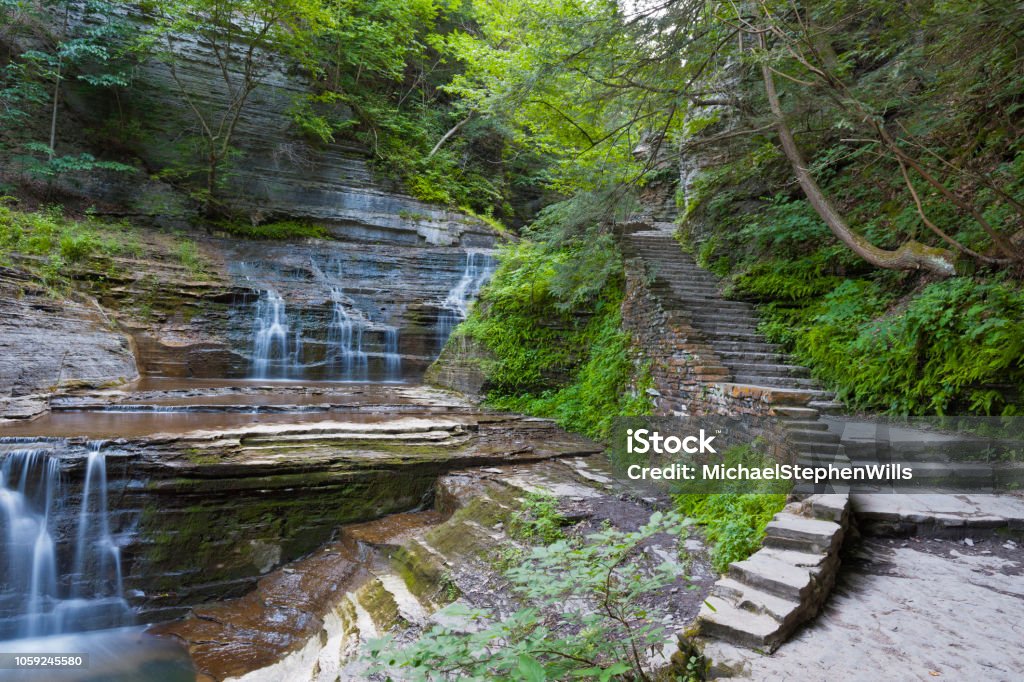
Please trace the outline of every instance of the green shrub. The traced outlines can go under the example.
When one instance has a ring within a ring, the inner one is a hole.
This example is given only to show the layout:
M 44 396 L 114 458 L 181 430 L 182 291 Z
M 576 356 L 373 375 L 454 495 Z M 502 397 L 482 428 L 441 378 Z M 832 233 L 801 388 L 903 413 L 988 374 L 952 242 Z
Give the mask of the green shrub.
M 199 276 L 205 273 L 207 269 L 207 264 L 205 259 L 201 254 L 196 244 L 190 240 L 184 239 L 177 244 L 176 254 L 181 263 L 188 269 L 191 275 L 195 276 Z
M 139 246 L 137 240 L 125 238 L 125 224 L 103 222 L 90 216 L 81 221 L 65 217 L 61 208 L 53 206 L 34 212 L 20 211 L 0 203 L 0 263 L 12 264 L 17 255 L 39 257 L 33 260 L 23 259 L 18 261 L 18 265 L 37 275 L 47 286 L 61 288 L 69 284 L 67 266 L 91 263 L 95 259 L 122 255 Z
M 629 335 L 620 330 L 622 293 L 620 261 L 610 242 L 604 242 L 604 255 L 589 253 L 585 259 L 577 257 L 584 247 L 550 249 L 526 241 L 506 248 L 501 257 L 501 264 L 469 318 L 456 332 L 482 342 L 495 358 L 484 365 L 490 389 L 486 403 L 494 408 L 553 418 L 563 427 L 598 438 L 607 436 L 615 416 L 648 414 L 650 407 L 645 391 L 650 379 L 632 360 Z M 594 277 L 581 276 L 580 271 L 600 273 Z
M 745 559 L 758 550 L 764 537 L 767 524 L 785 505 L 786 494 L 749 493 L 745 494 L 729 493 L 714 494 L 686 494 L 676 496 L 677 509 L 703 527 L 706 540 L 711 544 L 710 556 L 713 567 L 721 573 L 725 573 L 730 563 Z
M 255 225 L 250 222 L 236 221 L 224 221 L 217 223 L 217 227 L 234 236 L 246 239 L 265 240 L 279 240 L 313 238 L 327 238 L 331 235 L 323 226 L 296 220 L 283 220 Z
M 795 347 L 798 357 L 808 363 L 816 374 L 838 390 L 840 396 L 857 407 L 882 409 L 899 414 L 946 414 L 956 410 L 987 414 L 1018 414 L 1021 406 L 1006 402 L 1003 392 L 993 388 L 997 383 L 1024 389 L 1024 293 L 1016 283 L 979 281 L 961 276 L 928 285 L 895 308 L 886 310 L 890 299 L 876 283 L 845 281 L 808 312 L 809 327 L 797 337 Z
M 541 492 L 530 492 L 526 496 L 522 509 L 514 513 L 509 522 L 508 532 L 510 536 L 516 539 L 529 542 L 538 542 L 549 544 L 564 538 L 563 527 L 568 522 L 558 509 L 559 503 L 558 498 L 550 494 Z
M 665 590 L 684 572 L 679 564 L 669 559 L 653 565 L 643 548 L 656 534 L 680 534 L 685 522 L 676 514 L 656 512 L 646 524 L 633 533 L 606 527 L 576 542 L 565 539 L 534 547 L 505 572 L 510 591 L 521 608 L 508 615 L 489 609 L 471 609 L 458 601 L 439 612 L 442 617 L 413 642 L 401 644 L 392 637 L 369 641 L 365 658 L 371 672 L 383 679 L 444 680 L 627 680 L 650 679 L 645 653 L 671 639 L 669 629 L 660 619 L 651 620 L 648 603 L 665 598 Z M 702 679 L 705 665 L 696 665 L 692 679 Z

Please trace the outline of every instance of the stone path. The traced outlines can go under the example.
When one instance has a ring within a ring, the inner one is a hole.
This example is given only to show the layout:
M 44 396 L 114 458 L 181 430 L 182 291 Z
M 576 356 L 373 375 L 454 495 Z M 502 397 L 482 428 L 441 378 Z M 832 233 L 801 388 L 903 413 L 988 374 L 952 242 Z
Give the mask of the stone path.
M 716 582 L 711 595 L 706 599 L 696 622 L 696 630 L 701 637 L 720 639 L 758 650 L 773 651 L 802 623 L 815 616 L 830 592 L 839 566 L 839 554 L 849 519 L 848 500 L 846 495 L 815 495 L 801 502 L 791 503 L 768 524 L 763 547 L 746 560 L 731 563 L 726 577 Z
M 852 494 L 851 501 L 862 530 L 873 535 L 935 535 L 960 538 L 989 534 L 1004 531 L 1024 533 L 1024 497 L 1007 495 L 902 494 Z
M 815 622 L 774 655 L 751 660 L 747 671 L 752 680 L 793 680 L 803 682 L 834 680 L 983 680 L 990 682 L 1020 680 L 1024 666 L 1024 554 L 1017 543 L 1000 539 L 976 542 L 972 547 L 950 540 L 889 541 L 869 539 L 851 559 L 827 606 Z

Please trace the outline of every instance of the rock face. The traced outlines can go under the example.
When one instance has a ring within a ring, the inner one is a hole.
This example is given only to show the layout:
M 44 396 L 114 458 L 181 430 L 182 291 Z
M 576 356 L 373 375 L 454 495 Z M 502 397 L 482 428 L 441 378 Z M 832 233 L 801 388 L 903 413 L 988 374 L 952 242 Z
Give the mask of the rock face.
M 97 269 L 87 284 L 111 316 L 133 337 L 142 373 L 166 376 L 381 380 L 416 379 L 436 356 L 450 327 L 442 323 L 467 267 L 468 254 L 494 248 L 498 235 L 482 221 L 412 199 L 395 182 L 375 176 L 367 164 L 368 151 L 350 143 L 314 144 L 303 138 L 291 123 L 290 109 L 311 90 L 303 74 L 279 60 L 273 61 L 239 119 L 233 142 L 237 150 L 222 194 L 232 210 L 256 223 L 285 218 L 314 222 L 326 229 L 331 239 L 284 243 L 215 238 L 194 231 L 187 236 L 198 244 L 210 266 L 202 276 L 175 265 L 175 246 L 165 244 L 137 263 L 124 260 L 118 273 Z M 216 120 L 226 109 L 230 92 L 210 47 L 192 35 L 175 35 L 172 46 L 180 58 L 174 78 L 168 66 L 153 59 L 133 71 L 133 86 L 116 101 L 106 93 L 66 86 L 59 139 L 62 152 L 87 151 L 102 155 L 110 151 L 91 148 L 84 130 L 115 129 L 128 117 L 141 125 L 117 148 L 122 158 L 141 167 L 138 173 L 100 174 L 61 183 L 60 188 L 107 213 L 130 216 L 141 230 L 150 225 L 180 229 L 197 220 L 196 206 L 179 191 L 151 177 L 155 171 L 189 164 L 187 139 L 198 131 L 199 122 L 178 86 L 185 88 L 197 110 Z M 93 358 L 94 372 L 79 378 L 103 381 L 136 373 L 104 366 Z M 260 319 L 260 300 L 280 297 L 282 318 Z M 123 18 L 145 32 L 153 19 L 138 9 L 123 9 Z M 36 379 L 0 376 L 0 393 L 30 384 Z M 266 329 L 264 353 L 270 371 L 259 371 L 258 329 Z M 40 361 L 39 372 L 57 375 L 53 361 Z M 97 358 L 109 344 L 96 340 Z M 25 340 L 15 334 L 9 343 L 14 347 Z
M 367 164 L 368 150 L 352 142 L 314 143 L 303 137 L 292 120 L 291 111 L 300 98 L 313 93 L 305 75 L 295 66 L 271 56 L 257 88 L 241 111 L 232 141 L 237 153 L 224 173 L 226 184 L 221 195 L 230 208 L 261 222 L 279 217 L 302 218 L 329 223 L 337 236 L 348 239 L 386 241 L 410 244 L 485 246 L 494 241 L 491 232 L 481 221 L 411 198 L 393 181 L 374 176 Z M 141 124 L 126 143 L 149 170 L 202 164 L 189 156 L 189 138 L 198 135 L 201 125 L 188 100 L 208 121 L 217 122 L 225 116 L 232 96 L 211 47 L 195 35 L 176 34 L 170 42 L 178 60 L 174 75 L 167 65 L 153 58 L 134 69 L 132 88 L 115 100 L 102 93 L 80 91 L 67 94 L 77 117 L 93 124 L 117 124 L 124 116 Z M 125 207 L 130 214 L 160 216 L 167 197 L 133 192 L 143 180 L 131 175 L 111 178 L 106 185 L 82 188 L 99 199 Z M 142 32 L 151 28 L 153 17 L 135 8 L 125 8 L 121 17 Z M 242 79 L 238 64 L 230 63 L 226 72 L 235 87 Z
M 464 286 L 468 261 L 480 250 L 312 239 L 283 242 L 198 237 L 196 242 L 208 267 L 206 273 L 193 273 L 177 263 L 171 247 L 159 244 L 159 234 L 154 234 L 144 261 L 120 261 L 112 274 L 110 267 L 80 276 L 122 328 L 133 336 L 140 370 L 150 376 L 213 378 L 247 378 L 323 380 L 417 380 L 440 351 L 452 327 L 451 320 L 474 292 Z
M 52 414 L 5 430 L 0 457 L 13 450 L 39 450 L 36 456 L 54 459 L 63 470 L 61 517 L 54 522 L 59 557 L 73 556 L 86 457 L 100 447 L 105 456 L 110 529 L 119 544 L 125 591 L 147 620 L 164 620 L 205 601 L 245 594 L 260 576 L 309 552 L 330 539 L 338 526 L 429 505 L 437 477 L 454 468 L 520 462 L 594 452 L 594 445 L 560 431 L 548 421 L 483 413 L 441 391 L 410 387 L 356 385 L 327 388 L 280 387 L 272 390 L 252 386 L 198 390 L 194 387 L 129 393 L 113 391 L 57 400 Z
M 120 383 L 138 376 L 128 338 L 117 330 L 99 307 L 86 300 L 55 299 L 24 277 L 22 272 L 0 267 L 0 412 L 9 417 L 27 417 L 44 408 L 41 395 L 62 385 L 96 385 Z

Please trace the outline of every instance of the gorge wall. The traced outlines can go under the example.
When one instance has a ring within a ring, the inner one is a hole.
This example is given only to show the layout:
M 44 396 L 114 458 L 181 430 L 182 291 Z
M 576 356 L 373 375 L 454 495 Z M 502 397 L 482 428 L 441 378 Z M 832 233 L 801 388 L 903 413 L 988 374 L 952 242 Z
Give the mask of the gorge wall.
M 74 199 L 68 204 L 94 208 L 99 215 L 129 218 L 143 249 L 137 257 L 92 264 L 73 276 L 95 304 L 15 302 L 26 288 L 16 283 L 0 306 L 0 315 L 10 320 L 0 330 L 0 344 L 8 350 L 0 390 L 7 403 L 17 396 L 38 396 L 61 385 L 117 383 L 141 374 L 183 377 L 247 377 L 304 379 L 398 379 L 418 377 L 440 350 L 449 331 L 489 272 L 473 265 L 477 254 L 493 249 L 499 236 L 481 220 L 413 199 L 396 182 L 371 171 L 368 150 L 350 142 L 315 143 L 299 134 L 289 112 L 296 99 L 313 91 L 304 74 L 279 60 L 274 62 L 239 117 L 223 199 L 242 220 L 253 224 L 286 218 L 317 224 L 326 238 L 270 242 L 232 238 L 201 220 L 198 206 L 183 189 L 162 179 L 161 172 L 192 161 L 184 150 L 199 124 L 178 87 L 187 89 L 194 105 L 208 114 L 225 109 L 230 93 L 210 47 L 193 35 L 174 35 L 172 48 L 181 56 L 175 79 L 166 65 L 152 58 L 134 68 L 132 87 L 121 93 L 87 88 L 69 79 L 59 114 L 57 144 L 59 154 L 86 152 L 135 165 L 136 173 L 97 172 L 54 179 L 46 191 Z M 153 21 L 142 9 L 124 8 L 118 17 L 70 17 L 73 21 L 125 20 L 144 31 Z M 181 239 L 194 242 L 203 263 L 202 272 L 180 266 L 175 252 Z M 56 329 L 67 353 L 38 353 L 45 329 Z M 3 408 L 8 416 L 29 416 L 41 408 L 24 402 Z M 16 162 L 0 160 L 0 176 L 17 177 Z M 82 333 L 61 334 L 68 325 Z

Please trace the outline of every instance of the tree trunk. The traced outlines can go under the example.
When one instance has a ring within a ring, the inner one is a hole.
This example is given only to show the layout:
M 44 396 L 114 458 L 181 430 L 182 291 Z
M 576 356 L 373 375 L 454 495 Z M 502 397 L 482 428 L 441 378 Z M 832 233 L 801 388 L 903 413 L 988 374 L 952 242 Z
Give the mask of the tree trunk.
M 442 136 L 428 154 L 427 158 L 429 159 L 439 151 L 441 147 L 463 127 L 467 123 L 472 119 L 474 113 L 472 110 L 466 117 L 457 123 Z
M 61 51 L 66 37 L 69 20 L 70 4 L 65 6 L 65 10 L 60 38 L 57 44 L 57 68 L 54 89 L 52 110 L 51 115 L 48 158 L 51 162 L 55 155 L 56 133 L 58 117 L 59 97 L 63 74 L 63 59 Z
M 923 269 L 944 277 L 955 275 L 954 255 L 948 250 L 925 245 L 912 240 L 905 243 L 895 250 L 888 250 L 877 247 L 851 229 L 813 178 L 785 120 L 771 71 L 767 63 L 762 63 L 761 68 L 768 101 L 772 112 L 783 149 L 809 202 L 836 237 L 866 261 L 882 269 L 915 270 Z M 764 41 L 762 36 L 761 43 L 763 48 Z

